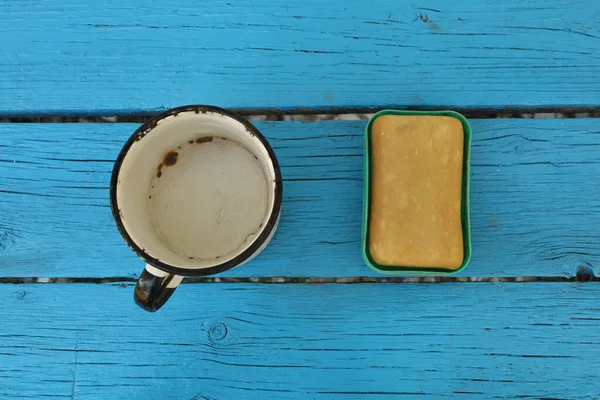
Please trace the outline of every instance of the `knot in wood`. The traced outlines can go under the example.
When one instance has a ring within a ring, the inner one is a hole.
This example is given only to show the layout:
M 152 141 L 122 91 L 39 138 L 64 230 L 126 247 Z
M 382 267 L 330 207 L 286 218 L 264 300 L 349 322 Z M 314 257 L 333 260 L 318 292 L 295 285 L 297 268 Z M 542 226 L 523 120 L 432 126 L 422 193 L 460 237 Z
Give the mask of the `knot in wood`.
M 522 155 L 526 153 L 527 151 L 527 150 L 524 145 L 520 144 L 516 145 L 514 150 L 516 155 Z
M 227 336 L 228 332 L 227 326 L 222 322 L 218 322 L 212 324 L 209 329 L 208 332 L 209 339 L 212 341 L 219 341 L 223 340 Z
M 579 281 L 592 281 L 596 280 L 597 276 L 596 278 L 593 268 L 589 266 L 579 266 L 576 273 L 576 280 Z

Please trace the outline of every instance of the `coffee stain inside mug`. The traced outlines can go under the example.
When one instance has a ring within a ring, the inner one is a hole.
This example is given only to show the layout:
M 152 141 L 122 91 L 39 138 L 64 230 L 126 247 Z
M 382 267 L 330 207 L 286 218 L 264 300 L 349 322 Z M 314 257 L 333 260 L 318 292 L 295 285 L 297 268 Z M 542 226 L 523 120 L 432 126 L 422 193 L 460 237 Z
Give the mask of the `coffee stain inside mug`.
M 164 155 L 163 164 L 166 166 L 172 166 L 176 164 L 178 160 L 178 152 L 172 151 L 170 151 Z
M 214 138 L 209 136 L 209 137 L 196 138 L 195 143 L 199 144 L 203 143 L 207 143 L 212 142 Z M 223 140 L 225 140 L 224 137 Z
M 166 166 L 168 167 L 172 166 L 176 164 L 178 160 L 179 153 L 175 151 L 172 150 L 168 152 L 163 156 L 163 162 L 157 166 L 157 178 L 160 178 L 162 175 L 162 168 Z M 194 141 L 193 140 L 188 143 L 194 143 Z M 179 146 L 178 149 L 181 149 L 181 146 Z

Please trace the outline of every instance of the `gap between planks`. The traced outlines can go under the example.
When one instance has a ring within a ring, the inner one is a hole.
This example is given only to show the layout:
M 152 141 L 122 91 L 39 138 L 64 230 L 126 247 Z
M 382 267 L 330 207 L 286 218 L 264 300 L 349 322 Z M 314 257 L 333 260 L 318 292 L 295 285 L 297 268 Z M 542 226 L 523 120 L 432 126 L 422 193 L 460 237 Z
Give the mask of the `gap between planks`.
M 515 283 L 540 282 L 600 282 L 600 277 L 595 275 L 592 268 L 588 266 L 580 266 L 574 276 L 526 276 L 504 277 L 442 277 L 438 276 L 430 277 L 356 277 L 334 278 L 286 277 L 228 277 L 224 278 L 218 277 L 189 277 L 184 280 L 184 284 L 233 283 L 282 284 L 352 284 L 371 283 L 392 284 L 455 283 L 475 283 L 479 282 L 490 283 L 496 282 Z M 5 277 L 0 279 L 0 284 L 57 283 L 113 283 L 125 286 L 134 283 L 138 279 L 127 277 L 95 278 L 68 277 L 56 278 L 41 277 L 37 278 L 19 277 Z
M 310 122 L 317 120 L 367 120 L 375 113 L 384 109 L 420 110 L 453 110 L 459 112 L 469 119 L 514 118 L 547 118 L 551 119 L 574 118 L 600 118 L 600 107 L 584 107 L 580 108 L 570 107 L 538 107 L 507 109 L 466 109 L 449 106 L 430 107 L 396 106 L 391 105 L 386 107 L 375 108 L 371 107 L 322 109 L 315 108 L 295 109 L 240 109 L 232 108 L 231 111 L 244 116 L 250 120 L 268 121 L 289 120 L 298 120 Z M 57 115 L 0 115 L 0 123 L 105 123 L 109 122 L 122 123 L 143 123 L 152 117 L 167 110 L 162 109 L 131 114 L 114 111 L 110 112 L 86 114 L 74 113 L 68 113 Z

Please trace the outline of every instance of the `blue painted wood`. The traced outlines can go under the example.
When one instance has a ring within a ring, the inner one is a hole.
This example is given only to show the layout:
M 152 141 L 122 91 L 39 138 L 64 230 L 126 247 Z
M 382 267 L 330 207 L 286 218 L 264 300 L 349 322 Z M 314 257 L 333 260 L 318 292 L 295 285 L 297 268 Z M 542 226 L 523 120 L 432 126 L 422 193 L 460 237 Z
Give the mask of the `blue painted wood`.
M 283 4 L 269 0 L 246 0 L 191 2 L 184 0 L 153 1 L 131 0 L 94 1 L 90 0 L 15 0 L 0 3 L 0 114 L 80 113 L 91 114 L 119 114 L 161 109 L 189 103 L 211 103 L 227 107 L 259 107 L 292 108 L 297 107 L 398 106 L 466 108 L 560 106 L 597 107 L 600 103 L 600 56 L 598 52 L 600 5 L 596 0 L 557 0 L 542 5 L 519 0 L 465 1 L 458 5 L 442 0 L 388 0 L 376 2 L 307 0 Z
M 431 399 L 454 398 L 598 398 L 599 320 L 597 302 L 600 286 L 594 283 L 516 283 L 500 284 L 470 283 L 462 284 L 262 285 L 248 284 L 184 284 L 158 314 L 147 314 L 132 303 L 132 287 L 86 284 L 0 285 L 0 320 L 4 322 L 0 334 L 0 395 L 1 399 L 48 398 L 187 399 L 395 399 L 429 395 Z
M 600 132 L 594 119 L 533 120 L 525 119 L 497 119 L 493 120 L 473 120 L 471 195 L 473 258 L 463 276 L 573 275 L 580 265 L 591 265 L 600 273 L 600 200 L 596 188 L 600 186 Z M 130 124 L 0 124 L 0 277 L 134 277 L 141 271 L 142 263 L 127 247 L 115 228 L 109 209 L 108 186 L 112 162 L 124 141 L 137 126 Z M 270 140 L 279 158 L 284 179 L 284 200 L 281 224 L 273 241 L 257 259 L 222 276 L 287 276 L 338 277 L 376 275 L 363 264 L 360 254 L 362 175 L 362 133 L 365 121 L 324 121 L 315 123 L 273 122 L 256 124 Z

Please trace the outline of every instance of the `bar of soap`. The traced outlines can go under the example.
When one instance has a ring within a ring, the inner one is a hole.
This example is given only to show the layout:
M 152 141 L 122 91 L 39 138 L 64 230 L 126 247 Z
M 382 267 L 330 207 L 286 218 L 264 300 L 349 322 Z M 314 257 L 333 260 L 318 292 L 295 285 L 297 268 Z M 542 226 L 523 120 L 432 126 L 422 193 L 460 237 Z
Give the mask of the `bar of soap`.
M 461 206 L 464 134 L 461 122 L 455 118 L 444 116 L 383 115 L 375 119 L 371 125 L 370 184 L 369 250 L 373 262 L 386 266 L 436 268 L 455 270 L 461 266 L 464 256 L 461 220 Z

